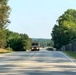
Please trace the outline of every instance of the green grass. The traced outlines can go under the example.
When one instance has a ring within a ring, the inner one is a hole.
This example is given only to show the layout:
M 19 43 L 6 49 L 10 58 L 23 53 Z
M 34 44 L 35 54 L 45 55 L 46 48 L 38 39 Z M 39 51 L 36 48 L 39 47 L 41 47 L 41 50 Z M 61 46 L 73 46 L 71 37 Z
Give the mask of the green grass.
M 76 52 L 68 51 L 63 51 L 66 53 L 70 56 L 76 59 Z

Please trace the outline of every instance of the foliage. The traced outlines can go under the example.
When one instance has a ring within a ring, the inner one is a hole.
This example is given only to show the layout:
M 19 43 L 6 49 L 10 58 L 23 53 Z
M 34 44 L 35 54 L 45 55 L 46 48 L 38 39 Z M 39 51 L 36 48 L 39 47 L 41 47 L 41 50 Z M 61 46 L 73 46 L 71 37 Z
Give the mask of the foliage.
M 10 22 L 8 18 L 9 18 L 10 11 L 10 7 L 6 4 L 8 4 L 8 0 L 0 0 L 0 48 L 4 48 L 6 45 L 6 38 L 5 29 L 6 27 L 9 23 Z
M 52 38 L 54 41 L 54 45 L 55 43 L 54 47 L 58 48 L 58 49 L 62 47 L 62 46 L 67 44 L 72 40 L 76 38 L 76 10 L 70 9 L 69 9 L 65 12 L 63 13 L 65 14 L 61 14 L 63 15 L 59 17 L 57 21 L 58 23 L 58 25 L 55 25 L 52 32 Z
M 9 16 L 11 9 L 9 5 L 8 4 L 8 0 L 0 0 L 0 48 L 5 48 L 13 50 L 12 49 L 15 51 L 22 51 L 30 48 L 31 44 L 31 42 L 30 44 L 31 40 L 28 36 L 27 34 L 21 34 L 7 30 L 6 29 L 6 28 L 10 22 L 9 20 Z
M 30 41 L 31 43 L 30 39 L 27 34 L 21 34 L 7 30 L 6 31 L 6 36 L 7 34 L 6 40 L 7 38 L 6 42 L 7 40 L 7 46 L 5 47 L 10 47 L 11 48 L 15 51 L 25 51 L 25 50 L 30 48 L 30 43 L 31 45 Z
M 40 42 L 40 46 L 42 47 L 53 46 L 54 44 L 52 40 L 51 39 L 47 39 L 39 38 L 40 39 L 36 38 L 33 38 L 33 41 L 36 42 Z
M 4 30 L 0 28 L 0 48 L 5 48 L 6 44 L 6 35 Z
M 11 10 L 9 6 L 8 5 L 8 0 L 0 0 L 0 28 L 2 28 L 6 27 L 7 24 L 11 22 L 9 20 L 8 17 L 9 19 L 10 10 Z

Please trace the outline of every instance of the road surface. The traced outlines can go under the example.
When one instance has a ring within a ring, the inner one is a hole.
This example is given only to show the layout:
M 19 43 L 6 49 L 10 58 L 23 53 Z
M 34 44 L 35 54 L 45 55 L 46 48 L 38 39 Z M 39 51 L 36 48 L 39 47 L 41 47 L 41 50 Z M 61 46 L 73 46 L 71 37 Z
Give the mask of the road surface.
M 0 55 L 0 75 L 76 75 L 76 64 L 68 57 L 63 53 L 59 51 L 49 51 L 41 50 L 43 51 L 39 51 L 25 52 L 15 52 L 8 54 L 4 55 Z

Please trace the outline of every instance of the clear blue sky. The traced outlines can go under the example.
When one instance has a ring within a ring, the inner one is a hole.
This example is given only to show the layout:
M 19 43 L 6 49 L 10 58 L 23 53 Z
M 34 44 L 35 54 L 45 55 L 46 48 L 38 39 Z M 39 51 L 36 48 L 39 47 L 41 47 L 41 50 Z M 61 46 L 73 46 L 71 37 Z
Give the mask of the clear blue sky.
M 9 30 L 16 32 L 28 34 L 29 37 L 32 38 L 51 38 L 51 34 L 50 36 L 53 27 L 54 25 L 55 23 L 56 25 L 56 21 L 60 15 L 61 15 L 68 9 L 76 9 L 76 0 L 9 0 L 9 4 L 12 10 L 10 16 L 11 24 L 8 26 Z

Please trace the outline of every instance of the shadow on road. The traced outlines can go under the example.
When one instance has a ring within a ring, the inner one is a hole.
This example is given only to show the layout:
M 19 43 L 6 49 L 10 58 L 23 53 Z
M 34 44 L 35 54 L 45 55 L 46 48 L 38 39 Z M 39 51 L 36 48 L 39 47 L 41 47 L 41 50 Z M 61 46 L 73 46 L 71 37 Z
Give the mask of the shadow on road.
M 54 52 L 53 53 L 37 52 L 33 53 L 33 51 L 31 54 L 30 52 L 28 57 L 28 53 L 26 55 L 25 53 L 23 54 L 24 53 L 14 54 L 14 57 L 13 55 L 9 55 L 6 57 L 0 57 L 0 62 L 1 60 L 0 65 L 0 75 L 76 75 L 76 65 L 70 61 L 62 55 L 58 53 Z

